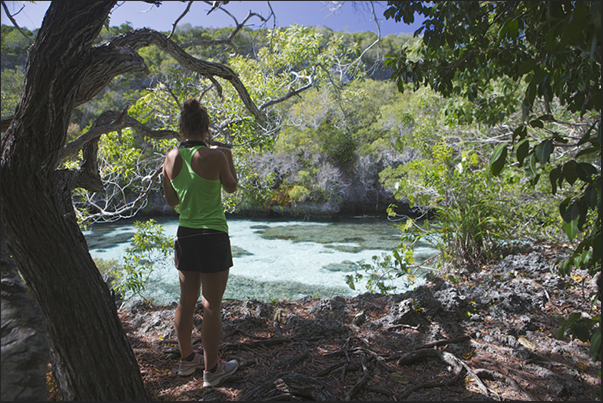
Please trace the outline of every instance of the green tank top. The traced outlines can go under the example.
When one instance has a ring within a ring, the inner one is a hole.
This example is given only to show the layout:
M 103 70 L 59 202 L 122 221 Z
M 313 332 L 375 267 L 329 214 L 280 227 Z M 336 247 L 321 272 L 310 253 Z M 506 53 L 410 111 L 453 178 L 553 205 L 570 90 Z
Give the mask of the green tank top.
M 178 148 L 183 161 L 183 165 L 181 170 L 175 178 L 171 180 L 171 183 L 177 193 L 180 204 L 179 226 L 197 229 L 212 229 L 228 233 L 228 229 L 221 198 L 221 184 L 220 180 L 208 180 L 201 177 L 193 171 L 191 164 L 193 155 L 203 146 L 197 146 L 190 148 Z

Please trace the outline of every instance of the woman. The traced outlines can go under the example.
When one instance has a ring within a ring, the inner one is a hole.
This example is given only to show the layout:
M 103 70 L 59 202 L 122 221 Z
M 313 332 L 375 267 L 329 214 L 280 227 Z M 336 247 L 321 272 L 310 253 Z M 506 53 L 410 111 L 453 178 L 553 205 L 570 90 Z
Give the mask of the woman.
M 193 374 L 198 367 L 204 366 L 204 387 L 216 386 L 226 377 L 234 373 L 240 364 L 235 360 L 224 362 L 217 356 L 221 331 L 221 304 L 229 274 L 229 268 L 233 265 L 227 225 L 221 198 L 221 187 L 230 194 L 236 190 L 238 182 L 231 151 L 226 147 L 206 146 L 209 135 L 209 115 L 196 99 L 188 99 L 184 104 L 180 119 L 180 133 L 187 140 L 167 154 L 163 167 L 163 185 L 166 202 L 173 207 L 180 205 L 179 225 L 175 245 L 175 264 L 179 274 L 181 294 L 175 314 L 175 327 L 181 355 L 178 375 L 185 376 Z M 192 335 L 194 310 L 202 287 L 203 318 L 201 332 L 203 355 L 192 349 Z

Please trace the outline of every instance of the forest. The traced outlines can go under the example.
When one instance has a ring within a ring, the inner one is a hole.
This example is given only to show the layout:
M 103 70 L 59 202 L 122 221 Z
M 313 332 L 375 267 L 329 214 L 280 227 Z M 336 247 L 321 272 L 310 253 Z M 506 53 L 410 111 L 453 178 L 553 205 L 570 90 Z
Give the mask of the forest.
M 439 247 L 441 270 L 462 267 L 475 274 L 486 264 L 499 260 L 506 250 L 528 244 L 564 245 L 570 252 L 556 270 L 569 278 L 577 268 L 589 274 L 578 282 L 601 278 L 600 233 L 601 191 L 600 2 L 390 2 L 385 17 L 411 22 L 417 12 L 427 17 L 423 27 L 416 34 L 382 37 L 372 32 L 348 33 L 302 26 L 250 29 L 245 23 L 264 18 L 251 12 L 244 21 L 233 21 L 233 27 L 213 29 L 183 25 L 165 33 L 112 26 L 109 19 L 89 22 L 98 32 L 86 38 L 86 47 L 110 54 L 112 47 L 133 49 L 114 67 L 74 67 L 82 75 L 80 88 L 65 96 L 65 115 L 42 108 L 28 117 L 24 114 L 32 100 L 44 102 L 41 88 L 43 63 L 34 57 L 55 32 L 2 25 L 2 234 L 25 282 L 55 328 L 49 335 L 58 339 L 65 322 L 54 318 L 60 308 L 49 294 L 32 253 L 25 241 L 31 234 L 23 220 L 36 207 L 28 200 L 51 200 L 44 224 L 72 237 L 72 250 L 81 248 L 78 231 L 97 222 L 178 213 L 166 208 L 161 188 L 160 170 L 168 150 L 178 145 L 178 118 L 183 100 L 198 98 L 209 111 L 212 141 L 232 148 L 239 177 L 239 190 L 224 198 L 226 211 L 234 216 L 279 216 L 310 220 L 377 214 L 398 223 L 402 241 L 391 257 L 366 269 L 382 275 L 397 275 L 413 268 L 412 244 L 429 238 Z M 562 331 L 590 344 L 593 361 L 600 361 L 600 316 L 586 318 L 572 314 L 560 320 Z M 75 374 L 56 374 L 64 398 L 82 397 L 76 387 L 81 382 Z M 27 152 L 14 145 L 38 140 L 34 127 L 51 135 Z M 94 263 L 84 257 L 68 265 L 89 267 L 94 284 L 99 284 Z M 57 7 L 57 14 L 47 15 L 49 28 L 60 23 L 68 12 Z M 584 303 L 600 310 L 600 290 L 586 297 Z M 77 359 L 62 351 L 56 362 L 58 368 Z M 55 268 L 57 284 L 64 284 L 65 267 Z M 146 395 L 131 384 L 124 387 L 136 396 Z M 60 260 L 61 246 L 45 259 Z M 115 360 L 132 359 L 128 351 Z M 24 169 L 35 159 L 41 165 Z M 67 347 L 55 340 L 57 351 Z M 63 78 L 70 65 L 56 75 Z M 44 128 L 47 121 L 57 127 Z

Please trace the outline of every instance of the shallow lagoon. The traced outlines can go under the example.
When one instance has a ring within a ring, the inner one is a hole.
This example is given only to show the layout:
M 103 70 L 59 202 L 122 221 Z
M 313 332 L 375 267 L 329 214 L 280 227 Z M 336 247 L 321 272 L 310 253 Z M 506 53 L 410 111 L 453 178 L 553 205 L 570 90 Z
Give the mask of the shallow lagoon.
M 371 262 L 373 256 L 388 253 L 399 243 L 399 232 L 386 218 L 348 218 L 333 222 L 291 221 L 263 221 L 237 218 L 228 220 L 234 262 L 225 295 L 226 299 L 256 299 L 262 301 L 281 299 L 294 300 L 308 295 L 323 298 L 339 295 L 352 296 L 366 291 L 365 284 L 356 284 L 356 290 L 350 289 L 345 281 L 345 275 L 354 273 L 359 261 Z M 92 257 L 121 261 L 135 231 L 132 220 L 108 224 L 98 224 L 84 233 L 87 239 Z M 178 300 L 179 291 L 176 270 L 171 256 L 157 260 L 151 281 L 147 288 L 149 296 L 158 304 L 168 304 Z M 155 219 L 163 226 L 166 235 L 174 237 L 177 229 L 177 219 Z M 415 249 L 415 257 L 419 262 L 431 255 L 435 250 L 425 245 Z M 403 278 L 397 281 L 397 292 L 404 292 L 406 285 Z M 421 279 L 415 284 L 423 283 Z

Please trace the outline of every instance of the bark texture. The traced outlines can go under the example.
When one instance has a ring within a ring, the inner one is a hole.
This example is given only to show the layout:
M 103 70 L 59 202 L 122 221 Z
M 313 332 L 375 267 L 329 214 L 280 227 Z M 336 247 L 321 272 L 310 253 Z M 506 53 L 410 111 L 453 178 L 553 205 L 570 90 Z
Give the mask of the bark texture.
M 91 96 L 106 84 L 106 76 L 141 67 L 134 53 L 111 47 L 104 49 L 91 47 L 115 1 L 66 1 L 51 3 L 35 43 L 29 52 L 24 93 L 13 120 L 2 141 L 1 170 L 0 176 L 3 236 L 32 295 L 42 308 L 48 321 L 47 331 L 50 342 L 53 367 L 63 400 L 148 400 L 135 357 L 124 333 L 109 291 L 89 254 L 86 242 L 76 222 L 71 201 L 71 192 L 78 177 L 54 169 L 58 157 L 63 149 L 71 113 L 76 103 Z
M 49 347 L 46 332 L 46 320 L 39 306 L 29 295 L 26 288 L 20 280 L 17 268 L 10 256 L 6 247 L 2 244 L 0 265 L 2 274 L 1 287 L 1 326 L 2 330 L 1 351 L 1 401 L 33 401 L 46 400 L 47 395 L 46 378 L 46 371 L 49 360 Z

